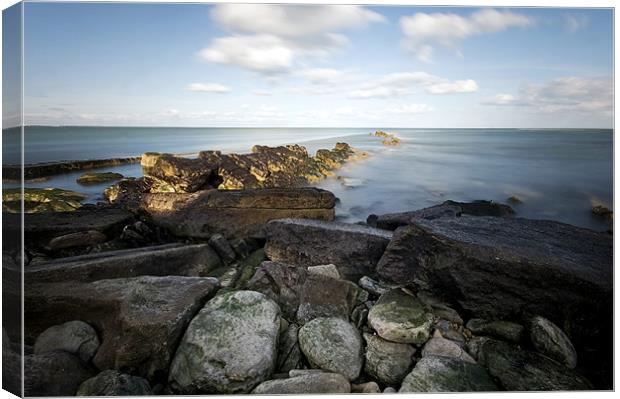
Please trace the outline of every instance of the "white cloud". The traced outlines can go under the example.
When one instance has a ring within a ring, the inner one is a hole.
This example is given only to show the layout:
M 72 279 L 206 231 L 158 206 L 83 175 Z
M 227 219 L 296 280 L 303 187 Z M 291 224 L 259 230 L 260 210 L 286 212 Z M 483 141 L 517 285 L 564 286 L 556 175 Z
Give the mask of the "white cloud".
M 560 77 L 543 84 L 527 84 L 520 89 L 518 95 L 504 94 L 498 94 L 492 99 L 483 103 L 489 105 L 516 106 L 524 106 L 529 107 L 538 112 L 547 113 L 574 113 L 597 114 L 609 116 L 613 114 L 613 83 L 611 79 L 575 77 Z
M 220 4 L 213 7 L 211 17 L 221 26 L 233 34 L 229 36 L 215 39 L 210 46 L 200 51 L 198 55 L 210 62 L 237 66 L 257 72 L 269 74 L 285 72 L 292 68 L 296 60 L 303 57 L 325 57 L 338 50 L 348 43 L 347 38 L 338 32 L 342 30 L 362 27 L 372 23 L 385 21 L 384 16 L 360 6 L 348 5 L 307 5 L 231 4 Z
M 589 25 L 589 19 L 584 15 L 565 15 L 564 22 L 566 30 L 572 33 L 577 31 L 583 29 Z
M 452 13 L 417 13 L 410 16 L 404 16 L 400 18 L 400 26 L 405 38 L 405 45 L 407 49 L 417 55 L 420 60 L 426 62 L 431 61 L 433 49 L 432 44 L 438 44 L 449 47 L 455 47 L 459 41 L 471 36 L 499 32 L 514 27 L 527 27 L 533 25 L 534 21 L 531 17 L 508 11 L 501 12 L 493 9 L 483 9 L 471 14 L 467 17 Z
M 352 76 L 344 71 L 335 69 L 325 68 L 317 68 L 313 69 L 306 69 L 299 72 L 299 75 L 305 78 L 314 84 L 327 84 L 340 83 L 344 80 L 348 79 Z
M 384 113 L 400 115 L 401 114 L 421 114 L 425 113 L 432 112 L 434 109 L 426 104 L 403 104 L 398 106 L 387 108 L 383 110 Z
M 474 92 L 478 90 L 478 84 L 472 79 L 452 81 L 424 72 L 410 72 L 408 73 L 392 73 L 363 84 L 361 88 L 354 90 L 349 93 L 349 98 L 385 98 L 405 96 L 414 92 L 417 87 L 423 88 L 427 93 L 434 94 L 445 94 Z
M 231 91 L 229 87 L 220 84 L 214 83 L 192 83 L 186 86 L 186 90 L 196 92 L 222 93 L 227 93 Z

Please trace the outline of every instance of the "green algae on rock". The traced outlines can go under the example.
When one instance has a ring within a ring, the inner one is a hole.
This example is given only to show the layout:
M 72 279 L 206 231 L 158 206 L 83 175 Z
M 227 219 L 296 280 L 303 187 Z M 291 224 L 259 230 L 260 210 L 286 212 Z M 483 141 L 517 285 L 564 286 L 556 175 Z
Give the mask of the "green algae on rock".
M 86 200 L 86 195 L 78 192 L 56 188 L 24 188 L 24 193 L 23 197 L 24 203 L 24 213 L 54 212 L 63 212 L 74 211 L 82 206 L 81 201 Z M 2 194 L 2 206 L 4 212 L 17 213 L 21 213 L 21 203 L 22 195 L 20 187 L 19 188 L 3 189 Z

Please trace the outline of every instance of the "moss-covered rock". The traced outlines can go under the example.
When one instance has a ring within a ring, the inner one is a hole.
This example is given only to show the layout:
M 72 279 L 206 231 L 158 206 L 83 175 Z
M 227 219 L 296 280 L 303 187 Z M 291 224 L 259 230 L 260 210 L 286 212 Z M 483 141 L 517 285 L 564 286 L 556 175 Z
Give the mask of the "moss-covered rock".
M 24 213 L 54 212 L 61 212 L 74 211 L 82 206 L 81 201 L 85 200 L 87 195 L 73 191 L 54 188 L 24 188 Z M 3 189 L 2 194 L 2 206 L 4 212 L 17 213 L 21 213 L 21 200 L 22 196 L 20 187 L 11 189 Z
M 321 317 L 313 320 L 302 327 L 299 332 L 299 346 L 312 366 L 318 368 L 342 374 L 350 380 L 356 379 L 359 375 L 363 364 L 362 351 L 362 341 L 358 331 L 352 324 L 342 319 L 333 317 Z
M 100 184 L 117 181 L 122 179 L 125 177 L 121 174 L 112 172 L 87 172 L 82 175 L 76 179 L 76 182 L 83 185 L 93 185 Z
M 399 393 L 414 392 L 461 392 L 484 391 L 495 391 L 499 390 L 485 369 L 479 365 L 461 361 L 453 358 L 434 356 L 431 356 L 420 359 L 411 373 L 407 375 L 403 381 Z
M 433 315 L 428 306 L 424 304 L 415 297 L 406 293 L 399 289 L 395 289 L 383 294 L 371 309 L 368 316 L 369 325 L 384 339 L 395 342 L 404 343 L 422 344 L 428 340 L 430 335 L 430 330 L 433 323 Z
M 383 339 L 378 336 L 365 333 L 364 338 L 367 344 L 366 352 L 365 371 L 371 376 L 386 385 L 391 385 L 398 386 L 410 370 L 413 363 L 413 356 L 416 350 L 412 345 L 392 342 Z

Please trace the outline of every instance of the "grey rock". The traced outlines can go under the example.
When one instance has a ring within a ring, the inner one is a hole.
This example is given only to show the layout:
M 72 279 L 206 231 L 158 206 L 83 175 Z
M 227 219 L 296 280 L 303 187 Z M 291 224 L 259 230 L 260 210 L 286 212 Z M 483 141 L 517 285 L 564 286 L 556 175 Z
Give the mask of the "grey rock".
M 359 279 L 358 284 L 359 286 L 373 295 L 380 296 L 391 289 L 390 287 L 387 287 L 375 280 L 367 276 L 364 276 Z
M 353 393 L 372 394 L 381 393 L 381 391 L 379 386 L 376 382 L 370 381 L 372 382 L 368 382 L 359 384 L 351 384 L 351 392 Z
M 58 351 L 35 355 L 29 355 L 24 357 L 24 395 L 29 397 L 36 396 L 74 396 L 81 383 L 94 375 L 94 372 L 76 356 L 66 352 Z
M 487 335 L 493 337 L 518 343 L 522 341 L 525 335 L 525 328 L 519 324 L 511 322 L 499 320 L 489 321 L 481 319 L 471 319 L 466 323 L 466 328 L 476 335 Z
M 260 293 L 252 291 L 234 291 L 216 297 L 207 303 L 189 325 L 178 348 L 170 368 L 169 383 L 174 391 L 183 394 L 212 393 L 247 393 L 272 374 L 276 366 L 280 311 L 276 303 Z
M 572 369 L 576 367 L 577 363 L 577 354 L 570 340 L 560 328 L 550 321 L 540 316 L 536 316 L 531 319 L 529 328 L 530 334 L 530 338 L 535 348 L 541 353 L 563 364 Z
M 512 391 L 556 391 L 589 390 L 593 388 L 588 380 L 571 369 L 541 354 L 521 349 L 515 345 L 500 341 L 489 339 L 482 344 L 479 351 L 478 362 L 485 367 L 494 378 L 498 380 L 504 389 Z
M 311 266 L 307 268 L 308 274 L 313 275 L 321 275 L 332 278 L 336 279 L 340 279 L 341 277 L 339 272 L 335 265 L 330 264 L 328 265 L 323 265 Z
M 435 356 L 451 357 L 465 362 L 476 363 L 474 359 L 457 344 L 450 340 L 439 337 L 434 337 L 425 343 L 422 353 L 422 357 Z
M 393 394 L 398 392 L 397 390 L 392 387 L 386 387 L 383 392 L 385 394 Z
M 298 332 L 300 327 L 295 324 L 289 324 L 285 330 L 281 331 L 278 343 L 278 354 L 276 372 L 287 373 L 291 370 L 297 369 L 302 366 L 302 356 L 298 341 Z
M 356 328 L 347 321 L 337 318 L 316 318 L 302 327 L 299 332 L 299 343 L 302 351 L 312 366 L 341 374 L 351 380 L 356 379 L 360 374 L 363 362 L 362 353 L 362 340 Z
M 40 354 L 62 350 L 77 356 L 83 361 L 87 363 L 92 359 L 100 346 L 100 342 L 96 332 L 90 325 L 81 321 L 70 321 L 57 326 L 53 326 L 44 331 L 37 339 L 34 346 L 34 354 Z
M 403 381 L 399 393 L 416 392 L 463 392 L 486 391 L 498 391 L 497 387 L 485 369 L 479 365 L 461 361 L 453 358 L 445 357 L 430 356 L 420 359 L 411 373 L 407 375 Z
M 434 314 L 436 318 L 440 318 L 460 325 L 464 324 L 463 320 L 457 311 L 445 305 L 441 304 L 437 304 L 435 305 L 431 305 Z
M 430 335 L 430 331 L 433 321 L 433 316 L 428 307 L 423 304 L 415 297 L 406 293 L 399 289 L 395 289 L 383 294 L 370 310 L 368 317 L 368 323 L 381 337 L 387 340 L 400 343 L 408 343 L 421 344 L 427 341 Z
M 364 338 L 367 344 L 364 369 L 369 375 L 385 385 L 398 385 L 411 369 L 413 362 L 413 356 L 417 350 L 411 345 L 387 341 L 377 336 L 365 333 Z
M 91 378 L 83 382 L 77 391 L 76 396 L 125 396 L 152 395 L 153 393 L 148 381 L 140 377 L 131 376 L 127 374 L 123 374 L 115 370 L 106 370 Z
M 344 376 L 334 373 L 321 372 L 319 373 L 307 373 L 286 379 L 282 379 L 266 381 L 257 386 L 252 392 L 254 394 L 268 394 L 272 395 L 283 394 L 309 394 L 332 393 L 351 393 L 351 388 L 350 383 Z
M 352 282 L 345 280 L 337 279 L 320 274 L 309 274 L 303 284 L 300 295 L 300 303 L 297 314 L 297 320 L 303 324 L 318 317 L 339 317 L 345 320 L 349 320 L 350 315 L 357 302 L 359 288 Z
M 295 219 L 283 219 L 268 223 L 265 228 L 267 239 L 265 250 L 269 259 L 304 266 L 311 266 L 319 264 L 335 264 L 343 278 L 356 282 L 363 276 L 372 274 L 391 237 L 391 232 L 358 225 L 335 222 Z M 316 248 L 323 248 L 318 252 Z
M 236 258 L 236 254 L 232 247 L 223 235 L 219 234 L 215 234 L 210 237 L 208 242 L 211 247 L 214 248 L 225 264 L 230 264 L 234 262 Z

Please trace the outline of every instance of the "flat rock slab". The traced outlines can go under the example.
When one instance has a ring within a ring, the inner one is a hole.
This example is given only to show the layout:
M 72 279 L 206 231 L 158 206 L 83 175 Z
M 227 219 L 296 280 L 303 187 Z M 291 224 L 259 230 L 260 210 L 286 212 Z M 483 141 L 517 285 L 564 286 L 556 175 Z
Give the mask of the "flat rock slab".
M 240 190 L 207 190 L 189 194 L 179 193 L 152 193 L 144 195 L 140 207 L 153 217 L 154 222 L 168 228 L 176 235 L 183 236 L 207 238 L 214 234 L 220 233 L 228 237 L 238 237 L 263 236 L 263 228 L 266 223 L 272 220 L 286 218 L 301 218 L 325 220 L 333 220 L 335 216 L 335 197 L 331 192 L 314 188 L 297 188 L 291 189 L 276 188 L 272 189 Z
M 101 370 L 117 369 L 153 380 L 166 375 L 173 354 L 187 325 L 208 299 L 216 293 L 218 280 L 211 278 L 167 276 L 163 277 L 143 277 L 102 280 L 90 283 L 75 282 L 32 284 L 28 286 L 25 295 L 25 322 L 26 342 L 32 342 L 44 330 L 51 326 L 74 320 L 81 320 L 93 326 L 101 337 L 101 345 L 92 362 Z
M 338 393 L 351 393 L 351 387 L 349 381 L 343 376 L 337 373 L 321 372 L 310 373 L 285 379 L 272 380 L 266 381 L 257 386 L 252 392 L 253 394 L 274 395 L 280 395 L 284 394 L 293 395 L 305 394 Z
M 409 282 L 419 289 L 429 291 L 454 303 L 458 303 L 469 315 L 492 320 L 520 320 L 528 314 L 541 315 L 562 327 L 574 344 L 580 357 L 594 373 L 602 373 L 600 386 L 608 386 L 610 380 L 612 337 L 613 239 L 610 235 L 551 221 L 508 218 L 461 216 L 463 217 L 416 221 L 414 225 L 398 228 L 377 268 L 378 274 L 386 279 Z
M 63 258 L 26 267 L 25 278 L 28 284 L 44 282 L 58 282 L 75 281 L 88 282 L 106 279 L 133 277 L 145 275 L 158 276 L 178 275 L 183 276 L 206 276 L 208 272 L 221 266 L 220 259 L 211 247 L 206 244 L 185 245 L 181 244 L 168 244 L 164 245 L 106 252 Z
M 267 241 L 265 251 L 269 259 L 304 266 L 311 266 L 327 264 L 334 264 L 343 278 L 356 282 L 365 275 L 374 275 L 375 267 L 392 236 L 391 232 L 370 227 L 346 223 L 296 219 L 284 219 L 270 222 L 265 228 Z

